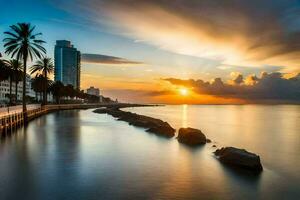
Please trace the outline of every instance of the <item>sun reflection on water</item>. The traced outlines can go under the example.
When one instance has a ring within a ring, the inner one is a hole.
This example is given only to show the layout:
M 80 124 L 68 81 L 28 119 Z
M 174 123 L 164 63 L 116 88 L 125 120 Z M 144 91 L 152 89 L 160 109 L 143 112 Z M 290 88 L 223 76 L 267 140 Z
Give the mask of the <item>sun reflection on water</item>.
M 187 125 L 187 120 L 188 122 L 187 116 L 187 112 L 188 106 L 189 105 L 186 104 L 182 105 L 182 127 L 185 127 L 186 129 Z

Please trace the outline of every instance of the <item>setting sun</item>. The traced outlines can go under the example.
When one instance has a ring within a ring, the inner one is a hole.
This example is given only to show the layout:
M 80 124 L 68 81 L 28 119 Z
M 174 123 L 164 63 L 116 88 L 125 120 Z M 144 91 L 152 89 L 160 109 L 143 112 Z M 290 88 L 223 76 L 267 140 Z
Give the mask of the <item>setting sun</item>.
M 179 91 L 182 96 L 187 96 L 188 94 L 188 89 L 186 88 L 180 88 Z

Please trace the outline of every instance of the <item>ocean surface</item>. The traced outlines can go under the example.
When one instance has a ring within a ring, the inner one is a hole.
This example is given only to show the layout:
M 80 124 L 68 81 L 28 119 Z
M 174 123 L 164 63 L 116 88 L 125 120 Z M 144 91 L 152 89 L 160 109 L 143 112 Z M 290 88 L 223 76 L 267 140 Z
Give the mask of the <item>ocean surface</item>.
M 30 200 L 41 199 L 45 200 L 60 199 L 80 200 L 99 199 L 133 199 L 151 200 L 162 199 L 166 200 L 173 199 L 182 200 L 197 199 L 300 199 L 300 106 L 290 105 L 181 105 L 175 106 L 128 108 L 126 110 L 162 119 L 168 122 L 177 129 L 181 127 L 191 127 L 201 129 L 213 142 L 198 148 L 192 148 L 178 143 L 175 138 L 167 139 L 145 132 L 143 128 L 136 128 L 105 114 L 97 114 L 89 110 L 60 111 L 43 116 L 31 122 L 27 128 L 19 129 L 11 136 L 1 140 L 0 147 L 0 199 L 7 200 L 15 199 Z M 214 143 L 217 147 L 232 146 L 246 149 L 260 155 L 264 170 L 259 176 L 238 172 L 221 164 L 213 155 Z

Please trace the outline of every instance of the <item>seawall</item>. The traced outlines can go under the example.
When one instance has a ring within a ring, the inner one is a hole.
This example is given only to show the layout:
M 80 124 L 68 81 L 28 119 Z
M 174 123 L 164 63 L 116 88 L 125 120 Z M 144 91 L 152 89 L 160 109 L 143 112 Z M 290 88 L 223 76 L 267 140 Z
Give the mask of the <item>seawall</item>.
M 70 104 L 50 105 L 42 106 L 38 108 L 31 109 L 27 111 L 28 118 L 28 122 L 36 118 L 49 113 L 62 110 L 83 109 L 97 108 L 104 107 L 114 107 L 118 108 L 133 107 L 147 106 L 149 105 L 135 104 L 128 104 L 120 103 L 106 104 L 100 103 L 102 104 Z M 20 127 L 24 126 L 24 113 L 20 111 L 21 112 L 16 112 L 11 114 L 7 114 L 3 116 L 0 117 L 0 137 L 2 138 L 10 134 L 16 129 Z

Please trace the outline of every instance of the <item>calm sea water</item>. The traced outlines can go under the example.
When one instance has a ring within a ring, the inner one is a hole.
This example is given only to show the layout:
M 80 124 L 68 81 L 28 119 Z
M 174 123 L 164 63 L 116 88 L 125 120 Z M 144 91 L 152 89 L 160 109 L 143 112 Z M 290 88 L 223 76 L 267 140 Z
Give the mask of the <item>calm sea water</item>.
M 163 119 L 169 122 L 173 127 L 178 128 L 187 126 L 201 129 L 214 142 L 199 148 L 191 148 L 178 143 L 176 139 L 166 139 L 147 133 L 143 129 L 130 126 L 126 122 L 117 121 L 110 116 L 92 113 L 92 110 L 83 110 L 63 111 L 46 115 L 31 122 L 27 128 L 18 130 L 16 134 L 0 142 L 0 199 L 76 199 L 210 199 L 300 199 L 300 106 L 259 106 L 255 105 L 235 106 L 197 106 L 183 105 L 177 106 L 135 108 L 125 109 L 135 112 Z M 219 147 L 226 146 L 234 146 L 244 148 L 260 155 L 264 168 L 263 173 L 259 176 L 254 176 L 238 173 L 222 165 L 213 156 L 213 143 Z

